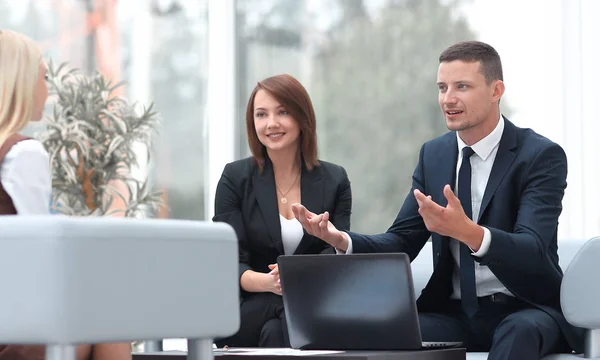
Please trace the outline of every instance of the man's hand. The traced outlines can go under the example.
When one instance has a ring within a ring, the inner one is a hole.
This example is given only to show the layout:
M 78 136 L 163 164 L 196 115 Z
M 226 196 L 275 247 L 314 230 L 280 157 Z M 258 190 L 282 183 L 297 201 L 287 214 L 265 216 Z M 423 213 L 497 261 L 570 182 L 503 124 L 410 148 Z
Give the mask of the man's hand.
M 302 225 L 306 232 L 311 235 L 321 239 L 337 249 L 343 251 L 347 251 L 348 246 L 348 242 L 346 238 L 329 220 L 329 214 L 328 212 L 318 215 L 308 211 L 302 204 L 293 204 L 292 207 L 293 212 L 296 218 Z
M 418 212 L 422 217 L 426 226 L 429 231 L 453 238 L 464 243 L 474 251 L 478 251 L 481 245 L 484 232 L 482 228 L 466 216 L 459 199 L 455 196 L 449 185 L 445 185 L 443 192 L 448 202 L 447 207 L 443 207 L 433 201 L 431 196 L 427 196 L 417 189 L 414 190 L 414 195 L 419 206 Z

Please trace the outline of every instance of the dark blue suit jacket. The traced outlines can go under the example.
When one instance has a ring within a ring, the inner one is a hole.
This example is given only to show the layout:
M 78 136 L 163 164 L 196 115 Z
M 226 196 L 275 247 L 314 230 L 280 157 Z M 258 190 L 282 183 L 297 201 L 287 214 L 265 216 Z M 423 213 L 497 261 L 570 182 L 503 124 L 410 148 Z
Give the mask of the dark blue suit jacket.
M 557 320 L 573 349 L 579 352 L 583 350 L 583 330 L 569 325 L 562 314 L 560 304 L 560 291 L 562 272 L 558 262 L 557 245 L 557 226 L 562 207 L 561 203 L 566 186 L 567 166 L 566 155 L 561 147 L 531 130 L 519 128 L 505 118 L 505 127 L 482 201 L 478 223 L 491 231 L 491 246 L 486 255 L 475 260 L 488 267 L 503 284 L 517 297 L 547 312 Z M 448 205 L 442 191 L 446 184 L 454 185 L 458 152 L 456 133 L 450 132 L 424 144 L 421 149 L 417 166 L 414 172 L 412 188 L 391 227 L 383 234 L 368 236 L 350 232 L 354 252 L 406 252 L 412 261 L 432 236 L 435 269 L 430 280 L 417 301 L 419 311 L 424 312 L 442 311 L 452 291 L 451 275 L 454 261 L 450 252 L 448 238 L 428 231 L 418 211 L 418 205 L 413 194 L 414 189 L 418 189 L 442 206 Z

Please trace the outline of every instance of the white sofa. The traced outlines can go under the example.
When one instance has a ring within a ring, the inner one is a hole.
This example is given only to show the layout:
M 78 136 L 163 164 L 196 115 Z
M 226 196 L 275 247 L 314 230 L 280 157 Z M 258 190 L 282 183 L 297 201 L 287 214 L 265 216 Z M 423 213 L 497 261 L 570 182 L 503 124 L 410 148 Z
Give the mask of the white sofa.
M 600 237 L 589 240 L 568 240 L 559 242 L 559 263 L 565 274 L 561 289 L 561 302 L 565 316 L 571 324 L 587 329 L 586 348 L 585 354 L 557 354 L 544 357 L 544 360 L 563 360 L 589 358 L 600 359 Z M 419 296 L 433 272 L 433 261 L 431 243 L 429 242 L 423 249 L 417 258 L 412 263 L 412 270 L 416 295 Z M 487 353 L 467 353 L 467 360 L 487 360 Z

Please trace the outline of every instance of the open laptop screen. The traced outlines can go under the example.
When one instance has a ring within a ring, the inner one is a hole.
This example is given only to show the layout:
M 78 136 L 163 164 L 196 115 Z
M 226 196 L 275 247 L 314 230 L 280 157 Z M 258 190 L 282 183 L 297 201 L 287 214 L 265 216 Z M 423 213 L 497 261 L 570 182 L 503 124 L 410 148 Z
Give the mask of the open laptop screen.
M 422 347 L 409 258 L 405 253 L 390 254 L 311 255 L 280 256 L 278 260 L 288 331 L 292 347 L 304 349 L 368 350 L 399 350 L 418 349 Z

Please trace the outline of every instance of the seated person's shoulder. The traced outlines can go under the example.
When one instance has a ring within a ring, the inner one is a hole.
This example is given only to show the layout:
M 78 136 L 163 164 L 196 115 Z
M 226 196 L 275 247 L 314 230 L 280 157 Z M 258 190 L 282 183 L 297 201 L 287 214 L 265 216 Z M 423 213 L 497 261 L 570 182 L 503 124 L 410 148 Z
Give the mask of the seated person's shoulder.
M 245 179 L 253 173 L 257 168 L 257 167 L 252 157 L 249 157 L 228 163 L 223 170 L 223 176 L 227 177 L 231 180 L 235 180 L 237 181 Z
M 342 181 L 348 178 L 346 170 L 340 165 L 335 164 L 330 162 L 319 160 L 319 171 L 321 171 L 325 177 L 337 180 Z
M 44 177 L 49 171 L 50 164 L 48 153 L 44 147 L 39 141 L 31 139 L 27 139 L 14 144 L 6 154 L 0 163 L 0 168 L 5 171 L 2 176 L 22 176 L 29 177 L 32 172 Z
M 566 157 L 564 150 L 560 145 L 546 137 L 538 133 L 531 129 L 522 129 L 520 138 L 520 142 L 523 150 L 530 153 L 535 156 L 551 154 L 563 157 Z
M 456 132 L 448 132 L 444 134 L 430 140 L 429 140 L 422 144 L 421 149 L 426 155 L 430 153 L 437 155 L 442 151 L 446 151 L 448 144 L 452 143 L 452 140 L 456 139 Z
M 47 152 L 42 143 L 37 140 L 33 139 L 26 139 L 15 144 L 11 148 L 7 154 L 7 157 L 13 157 L 17 159 L 22 158 L 29 158 L 47 160 L 49 156 Z

